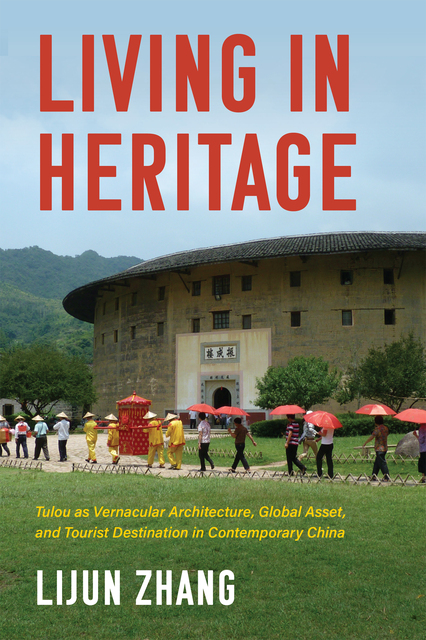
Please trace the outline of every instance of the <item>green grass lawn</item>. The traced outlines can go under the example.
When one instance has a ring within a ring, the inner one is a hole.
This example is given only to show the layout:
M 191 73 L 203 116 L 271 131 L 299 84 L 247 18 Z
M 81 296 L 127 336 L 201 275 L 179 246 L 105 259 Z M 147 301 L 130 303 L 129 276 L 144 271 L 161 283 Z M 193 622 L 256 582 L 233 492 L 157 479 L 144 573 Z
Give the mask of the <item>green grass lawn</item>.
M 154 640 L 166 638 L 212 640 L 244 639 L 287 640 L 378 640 L 383 638 L 423 640 L 426 626 L 425 541 L 425 487 L 365 486 L 330 484 L 308 485 L 259 480 L 246 482 L 223 478 L 167 479 L 143 476 L 104 476 L 80 473 L 59 474 L 1 468 L 0 473 L 1 538 L 0 593 L 2 608 L 0 639 L 17 639 Z M 99 602 L 91 607 L 83 603 L 80 585 L 76 605 L 56 605 L 56 570 L 63 570 L 64 601 L 70 597 L 70 572 L 77 569 L 79 581 L 83 570 L 99 570 L 100 580 Z M 173 570 L 173 605 L 157 605 L 155 589 L 151 581 L 143 598 L 153 600 L 150 606 L 135 605 L 142 578 L 136 576 L 136 570 L 163 570 L 163 580 L 167 569 Z M 168 517 L 172 509 L 190 509 L 194 507 L 214 509 L 249 509 L 250 518 L 190 517 L 190 513 Z M 114 528 L 134 530 L 188 531 L 188 538 L 111 538 Z M 94 508 L 123 509 L 148 508 L 165 509 L 163 518 L 94 516 Z M 103 603 L 103 575 L 106 570 L 121 572 L 121 605 Z M 214 605 L 197 605 L 197 571 L 214 570 Z M 219 603 L 217 581 L 219 572 L 228 569 L 234 573 L 235 600 L 229 607 Z M 195 604 L 176 604 L 181 571 L 188 571 Z M 261 517 L 260 509 L 269 507 L 302 510 L 299 517 Z M 44 598 L 53 599 L 53 606 L 37 605 L 36 570 L 44 571 Z M 107 538 L 64 537 L 67 531 L 109 530 Z M 37 517 L 37 507 L 70 509 L 70 517 Z M 341 509 L 339 517 L 304 517 L 309 509 Z M 236 537 L 237 531 L 261 530 L 265 539 Z M 36 531 L 57 530 L 61 527 L 59 538 L 36 538 Z M 299 541 L 277 535 L 277 531 L 303 531 Z M 317 537 L 320 532 L 343 531 L 343 538 Z M 76 517 L 77 509 L 88 509 L 88 517 Z M 192 538 L 194 529 L 203 531 L 204 538 Z

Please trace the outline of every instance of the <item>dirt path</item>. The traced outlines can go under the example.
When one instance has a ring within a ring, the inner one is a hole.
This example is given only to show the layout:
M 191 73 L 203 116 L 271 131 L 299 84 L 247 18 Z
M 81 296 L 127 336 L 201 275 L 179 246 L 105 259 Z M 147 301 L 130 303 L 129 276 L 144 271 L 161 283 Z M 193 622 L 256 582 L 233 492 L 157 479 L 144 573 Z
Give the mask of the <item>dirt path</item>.
M 72 465 L 84 463 L 88 456 L 88 451 L 85 434 L 71 434 L 67 446 L 67 462 L 59 462 L 59 454 L 57 437 L 53 435 L 47 437 L 50 457 L 49 461 L 45 461 L 43 451 L 40 455 L 39 460 L 42 464 L 42 470 L 46 472 L 56 472 L 67 473 L 72 472 Z M 156 458 L 152 471 L 156 474 L 160 473 L 163 477 L 174 477 L 188 474 L 188 472 L 200 469 L 198 457 L 194 455 L 192 464 L 183 464 L 181 471 L 171 470 L 167 457 L 167 453 L 165 450 L 165 469 L 160 469 Z M 102 465 L 111 464 L 112 458 L 107 446 L 107 434 L 100 431 L 96 445 L 96 455 L 98 464 Z M 138 465 L 147 468 L 147 457 L 129 456 L 122 455 L 119 462 L 119 466 L 128 465 Z M 283 466 L 287 463 L 283 461 L 264 466 L 251 466 L 251 471 L 264 470 L 270 468 Z M 35 438 L 28 438 L 28 444 L 29 460 L 32 460 L 34 455 Z M 9 445 L 11 454 L 10 458 L 0 457 L 0 461 L 15 460 L 15 445 L 12 441 Z M 197 433 L 185 433 L 186 442 L 197 441 Z M 216 465 L 218 471 L 226 471 L 228 466 Z M 242 473 L 244 469 L 240 466 L 237 472 Z

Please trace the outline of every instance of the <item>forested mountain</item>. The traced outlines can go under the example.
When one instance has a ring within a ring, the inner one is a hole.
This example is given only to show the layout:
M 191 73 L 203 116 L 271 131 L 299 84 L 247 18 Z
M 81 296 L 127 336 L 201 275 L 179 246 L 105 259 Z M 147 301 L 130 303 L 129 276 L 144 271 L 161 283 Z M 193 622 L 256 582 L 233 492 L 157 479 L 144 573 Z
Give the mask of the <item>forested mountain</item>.
M 68 315 L 62 307 L 62 299 L 71 290 L 88 282 L 115 274 L 140 262 L 139 258 L 122 256 L 114 258 L 103 258 L 93 251 L 87 251 L 74 258 L 67 256 L 59 256 L 36 247 L 17 250 L 0 250 L 0 351 L 16 344 L 30 344 L 34 342 L 52 344 L 75 355 L 82 355 L 87 362 L 91 362 L 93 357 L 93 327 Z
M 56 255 L 35 246 L 30 248 L 18 249 L 0 250 L 0 283 L 7 283 L 14 286 L 20 290 L 43 298 L 62 299 L 69 291 L 89 282 L 109 276 L 126 269 L 140 262 L 140 258 L 123 256 L 107 258 L 98 255 L 95 251 L 89 250 L 76 257 Z

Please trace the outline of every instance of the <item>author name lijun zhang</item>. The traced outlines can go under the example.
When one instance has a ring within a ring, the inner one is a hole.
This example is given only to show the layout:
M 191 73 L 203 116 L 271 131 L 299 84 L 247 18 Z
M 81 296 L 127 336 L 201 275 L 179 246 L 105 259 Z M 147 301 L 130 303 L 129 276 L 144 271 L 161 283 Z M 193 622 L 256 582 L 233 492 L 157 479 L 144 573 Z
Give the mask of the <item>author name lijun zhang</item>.
M 190 571 L 184 570 L 178 573 L 171 570 L 136 570 L 136 585 L 134 596 L 134 604 L 143 606 L 160 605 L 180 605 L 184 603 L 191 605 L 212 605 L 217 601 L 224 606 L 232 605 L 235 596 L 234 573 L 228 569 L 217 573 L 212 570 L 204 571 Z M 45 579 L 43 570 L 37 570 L 37 606 L 58 605 L 72 605 L 80 603 L 89 606 L 100 604 L 121 606 L 121 570 L 110 571 L 86 570 L 71 570 L 69 576 L 64 576 L 62 570 L 56 570 L 56 586 L 54 578 Z

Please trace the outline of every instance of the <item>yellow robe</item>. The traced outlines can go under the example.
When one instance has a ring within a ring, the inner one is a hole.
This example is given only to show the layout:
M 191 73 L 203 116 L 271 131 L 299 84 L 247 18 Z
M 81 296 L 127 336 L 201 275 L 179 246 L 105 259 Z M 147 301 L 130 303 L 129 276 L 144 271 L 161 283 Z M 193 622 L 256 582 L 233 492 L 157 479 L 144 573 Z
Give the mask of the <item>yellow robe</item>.
M 92 419 L 87 421 L 84 427 L 84 431 L 86 434 L 86 441 L 88 446 L 89 454 L 89 460 L 96 462 L 95 446 L 97 439 L 97 431 L 95 428 L 98 424 Z
M 160 420 L 153 420 L 149 422 L 150 428 L 143 430 L 149 433 L 149 443 L 148 462 L 148 466 L 152 466 L 154 462 L 155 454 L 157 452 L 160 467 L 163 467 L 165 462 L 164 459 L 164 441 L 162 429 L 162 424 Z
M 110 426 L 111 427 L 108 431 L 108 435 L 107 446 L 108 444 L 110 454 L 112 455 L 113 463 L 117 462 L 119 458 L 118 450 L 119 442 L 119 434 L 118 423 L 111 423 Z
M 178 419 L 173 419 L 170 423 L 165 437 L 170 437 L 168 452 L 168 458 L 171 465 L 177 469 L 181 469 L 183 449 L 185 442 L 183 426 L 182 422 Z

